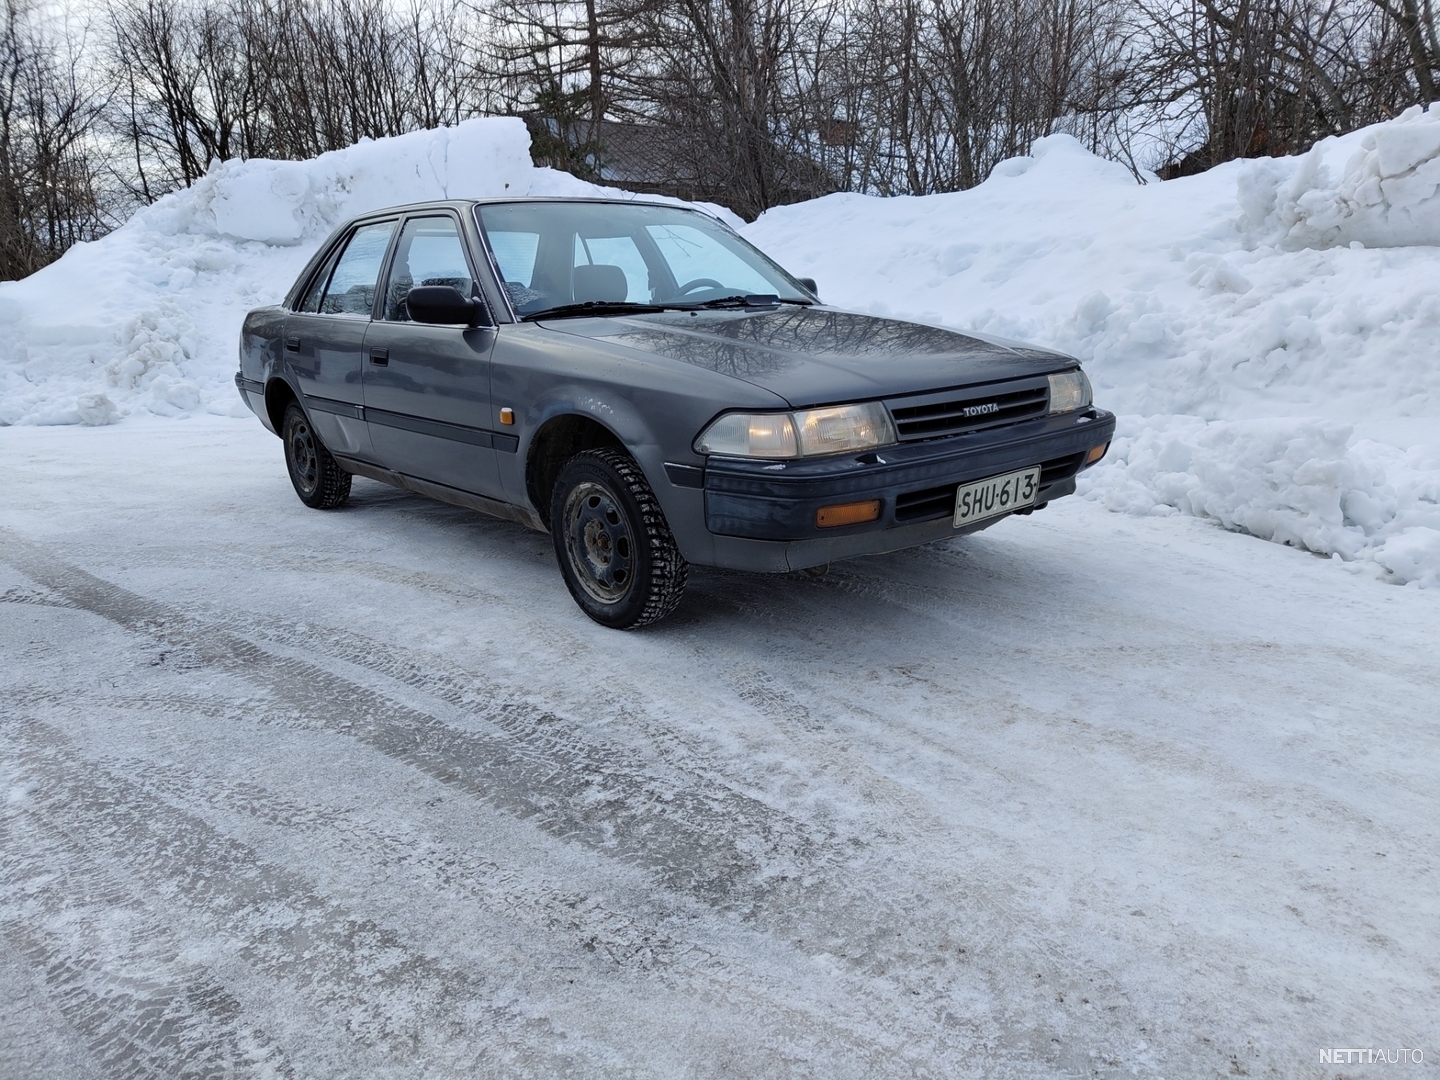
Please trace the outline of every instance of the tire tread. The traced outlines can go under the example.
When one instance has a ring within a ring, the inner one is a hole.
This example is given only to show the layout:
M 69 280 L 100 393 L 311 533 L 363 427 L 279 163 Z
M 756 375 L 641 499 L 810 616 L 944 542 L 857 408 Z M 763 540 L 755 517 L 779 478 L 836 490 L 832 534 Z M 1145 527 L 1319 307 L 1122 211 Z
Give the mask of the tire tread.
M 675 610 L 682 598 L 688 579 L 688 564 L 679 551 L 659 503 L 638 464 L 628 453 L 612 446 L 584 451 L 571 458 L 567 465 L 580 460 L 597 460 L 613 471 L 624 484 L 640 509 L 643 540 L 647 546 L 652 570 L 648 583 L 648 594 L 636 619 L 618 629 L 637 629 L 661 620 Z
M 302 493 L 290 467 L 288 442 L 289 418 L 292 410 L 310 423 L 297 403 L 292 401 L 286 410 L 282 430 L 282 441 L 286 441 L 287 468 L 295 485 L 297 494 L 306 505 L 312 508 L 325 510 L 338 508 L 349 499 L 353 479 L 352 474 L 342 469 L 321 441 L 312 423 L 310 427 L 317 455 L 318 480 L 315 492 L 308 498 Z

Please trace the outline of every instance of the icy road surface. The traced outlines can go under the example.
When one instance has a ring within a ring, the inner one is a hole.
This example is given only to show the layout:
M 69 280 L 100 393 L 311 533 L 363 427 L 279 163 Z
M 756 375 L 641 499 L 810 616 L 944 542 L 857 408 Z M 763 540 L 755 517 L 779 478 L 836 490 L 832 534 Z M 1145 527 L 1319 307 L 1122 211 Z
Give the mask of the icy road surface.
M 1440 784 L 1440 591 L 1382 586 L 1314 557 L 1186 519 L 1136 519 L 1074 499 L 967 539 L 838 567 L 822 580 L 698 571 L 676 617 L 641 634 L 612 633 L 585 621 L 565 592 L 546 537 L 359 479 L 347 510 L 306 511 L 289 490 L 278 441 L 249 421 L 215 419 L 0 431 L 0 1076 L 22 1078 L 617 1076 L 758 1077 L 1322 1076 L 1321 1047 L 1422 1048 L 1424 1065 L 1368 1066 L 1365 1074 L 1432 1076 L 1440 1053 Z

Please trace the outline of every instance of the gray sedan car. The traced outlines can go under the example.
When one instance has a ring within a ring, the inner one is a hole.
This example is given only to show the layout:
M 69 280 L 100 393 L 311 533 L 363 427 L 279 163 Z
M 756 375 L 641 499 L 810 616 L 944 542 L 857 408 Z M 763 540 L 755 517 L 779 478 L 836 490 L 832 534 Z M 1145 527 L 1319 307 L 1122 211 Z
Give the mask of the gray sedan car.
M 293 487 L 307 507 L 341 506 L 357 474 L 549 531 L 568 590 L 588 616 L 609 627 L 630 628 L 656 621 L 678 604 L 691 563 L 770 572 L 795 571 L 971 532 L 1074 491 L 1076 474 L 1105 455 L 1115 417 L 1092 406 L 1090 385 L 1075 359 L 1053 351 L 835 309 L 820 302 L 814 281 L 793 277 L 715 218 L 696 210 L 640 201 L 514 199 L 425 203 L 370 213 L 341 227 L 316 253 L 281 305 L 253 310 L 243 324 L 237 387 L 263 424 L 281 437 Z

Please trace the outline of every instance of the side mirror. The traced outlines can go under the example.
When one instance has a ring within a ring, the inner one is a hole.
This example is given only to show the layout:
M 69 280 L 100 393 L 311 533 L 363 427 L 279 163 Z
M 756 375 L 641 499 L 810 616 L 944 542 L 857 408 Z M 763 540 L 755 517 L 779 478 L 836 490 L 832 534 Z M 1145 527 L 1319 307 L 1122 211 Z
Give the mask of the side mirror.
M 418 286 L 410 290 L 406 298 L 406 305 L 412 320 L 419 323 L 452 325 L 458 324 L 470 327 L 479 325 L 485 321 L 485 309 L 480 299 L 466 297 L 453 286 L 447 285 Z
M 801 277 L 796 279 L 799 283 L 807 289 L 810 293 L 818 298 L 818 287 L 815 279 L 806 277 Z

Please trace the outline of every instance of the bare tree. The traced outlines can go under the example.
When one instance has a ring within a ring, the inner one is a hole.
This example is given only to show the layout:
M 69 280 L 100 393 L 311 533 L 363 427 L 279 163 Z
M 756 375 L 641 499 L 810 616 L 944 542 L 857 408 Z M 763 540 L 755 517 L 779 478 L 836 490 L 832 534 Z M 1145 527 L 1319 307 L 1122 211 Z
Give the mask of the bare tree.
M 1382 120 L 1415 103 L 1427 103 L 1433 98 L 1436 67 L 1427 0 L 1185 0 L 1181 3 L 1138 1 L 1146 43 L 1142 92 L 1136 100 L 1191 120 L 1187 127 L 1201 133 L 1162 173 L 1175 176 L 1239 157 L 1298 153 L 1323 137 Z
M 211 161 L 237 157 L 304 158 L 353 143 L 456 122 L 484 110 L 490 99 L 476 58 L 471 13 L 456 0 L 437 0 L 402 10 L 383 0 L 116 0 L 110 9 L 112 68 L 121 87 L 113 130 L 130 145 L 136 194 L 148 200 L 202 176 Z
M 93 133 L 97 118 L 105 106 L 104 89 L 85 82 L 85 66 L 79 59 L 85 43 L 41 22 L 34 11 L 20 7 L 16 0 L 6 0 L 0 30 L 0 278 L 23 277 L 56 258 L 75 242 L 100 236 L 111 225 Z
M 536 159 L 593 179 L 720 202 L 749 218 L 772 206 L 837 190 L 912 195 L 970 187 L 1042 136 L 1062 130 L 1142 171 L 1167 160 L 1164 175 L 1177 175 L 1236 157 L 1301 152 L 1318 138 L 1379 120 L 1435 95 L 1440 72 L 1433 0 L 109 0 L 97 37 L 80 35 L 24 6 L 37 0 L 6 0 L 0 35 L 0 273 L 25 273 L 105 228 L 120 195 L 145 203 L 201 177 L 215 160 L 237 157 L 303 158 L 351 144 L 499 112 L 526 117 Z

